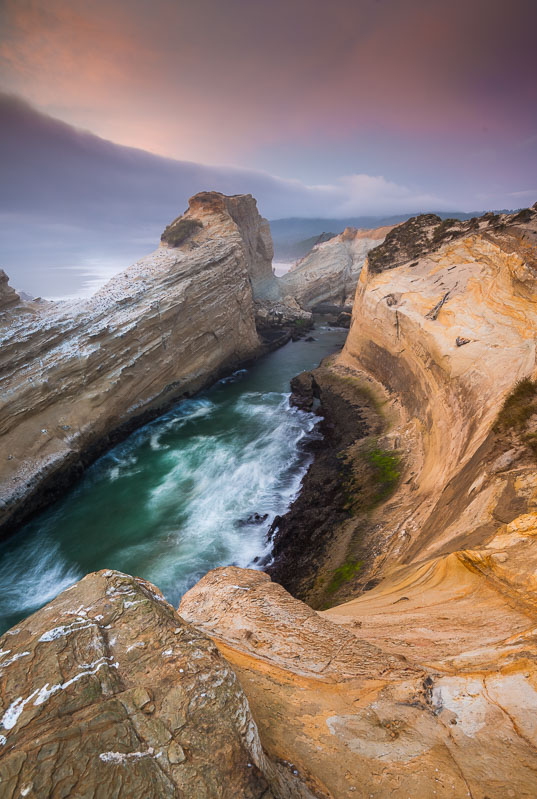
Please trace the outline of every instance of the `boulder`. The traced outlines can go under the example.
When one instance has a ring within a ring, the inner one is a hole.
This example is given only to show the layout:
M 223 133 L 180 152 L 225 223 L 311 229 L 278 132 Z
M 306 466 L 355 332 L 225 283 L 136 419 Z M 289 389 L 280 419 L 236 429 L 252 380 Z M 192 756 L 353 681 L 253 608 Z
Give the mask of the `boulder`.
M 4 799 L 26 796 L 47 797 L 143 798 L 184 797 L 191 799 L 225 798 L 266 799 L 273 796 L 266 773 L 272 768 L 261 749 L 257 729 L 235 673 L 206 635 L 184 622 L 153 585 L 113 570 L 91 574 L 0 638 L 0 793 Z

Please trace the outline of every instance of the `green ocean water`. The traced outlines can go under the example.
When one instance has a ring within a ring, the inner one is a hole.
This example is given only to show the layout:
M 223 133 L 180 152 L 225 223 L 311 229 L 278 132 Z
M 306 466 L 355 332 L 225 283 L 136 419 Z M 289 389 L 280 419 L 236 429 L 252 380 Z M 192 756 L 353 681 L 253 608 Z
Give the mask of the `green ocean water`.
M 170 411 L 139 430 L 92 465 L 77 485 L 58 502 L 27 524 L 17 535 L 0 545 L 0 631 L 5 631 L 87 573 L 103 568 L 112 568 L 146 578 L 157 585 L 175 606 L 183 594 L 211 568 L 223 565 L 251 566 L 256 558 L 271 556 L 266 534 L 275 515 L 285 512 L 296 495 L 310 459 L 303 446 L 316 432 L 317 416 L 289 407 L 289 380 L 301 371 L 315 367 L 322 358 L 342 347 L 347 331 L 321 328 L 314 330 L 315 342 L 292 342 L 192 399 L 181 402 Z M 252 520 L 253 513 L 268 517 L 261 523 Z

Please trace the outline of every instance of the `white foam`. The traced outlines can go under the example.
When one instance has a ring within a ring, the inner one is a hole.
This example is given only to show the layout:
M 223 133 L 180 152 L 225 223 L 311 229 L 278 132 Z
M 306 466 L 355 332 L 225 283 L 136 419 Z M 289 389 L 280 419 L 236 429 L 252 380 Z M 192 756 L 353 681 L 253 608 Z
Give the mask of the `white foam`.
M 81 572 L 67 564 L 60 552 L 58 544 L 52 541 L 48 535 L 44 534 L 39 537 L 38 546 L 32 536 L 20 546 L 9 551 L 3 556 L 0 567 L 0 615 L 8 616 L 13 613 L 28 614 L 51 600 L 81 577 Z

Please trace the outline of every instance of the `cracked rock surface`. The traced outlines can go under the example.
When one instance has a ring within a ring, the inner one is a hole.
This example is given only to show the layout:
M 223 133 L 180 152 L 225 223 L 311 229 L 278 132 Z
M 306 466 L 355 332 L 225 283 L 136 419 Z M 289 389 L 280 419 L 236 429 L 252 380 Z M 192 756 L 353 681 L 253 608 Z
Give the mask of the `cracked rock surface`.
M 229 664 L 221 657 L 211 640 L 185 623 L 151 583 L 116 572 L 103 571 L 91 574 L 0 639 L 0 795 L 5 799 L 24 796 L 41 797 L 118 797 L 206 799 L 214 797 L 244 797 L 248 799 L 273 798 L 265 773 L 271 768 L 262 751 L 247 701 Z

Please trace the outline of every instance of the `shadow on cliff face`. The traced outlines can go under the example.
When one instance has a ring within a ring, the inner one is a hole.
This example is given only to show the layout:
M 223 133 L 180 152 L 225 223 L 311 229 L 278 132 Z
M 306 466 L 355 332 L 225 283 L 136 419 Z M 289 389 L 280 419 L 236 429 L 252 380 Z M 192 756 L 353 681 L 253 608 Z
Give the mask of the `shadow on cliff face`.
M 492 504 L 490 518 L 473 529 L 463 531 L 438 548 L 438 555 L 447 555 L 456 550 L 466 550 L 481 546 L 495 535 L 499 524 L 508 524 L 517 517 L 529 511 L 528 498 L 517 486 L 521 472 L 533 469 L 537 460 L 537 381 L 525 379 L 518 382 L 504 401 L 498 413 L 495 423 L 484 441 L 465 465 L 446 486 L 416 539 L 405 553 L 404 562 L 411 563 L 438 534 L 439 518 L 446 529 L 462 515 L 476 489 L 485 490 L 497 476 L 503 476 L 505 485 Z

